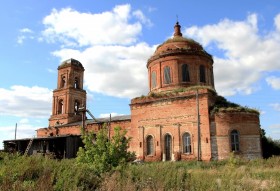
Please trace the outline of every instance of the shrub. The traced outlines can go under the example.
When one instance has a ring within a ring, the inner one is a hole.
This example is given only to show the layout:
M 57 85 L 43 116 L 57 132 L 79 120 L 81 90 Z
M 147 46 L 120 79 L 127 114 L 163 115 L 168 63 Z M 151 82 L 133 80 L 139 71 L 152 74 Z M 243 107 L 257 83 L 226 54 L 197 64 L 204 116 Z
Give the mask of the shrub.
M 130 139 L 125 138 L 126 131 L 122 130 L 119 126 L 114 129 L 114 134 L 109 141 L 107 135 L 107 130 L 103 127 L 97 134 L 96 140 L 94 144 L 94 133 L 88 133 L 83 135 L 83 140 L 85 147 L 79 149 L 77 156 L 77 162 L 82 163 L 91 164 L 96 173 L 99 174 L 109 171 L 121 165 L 125 165 L 127 161 L 131 160 L 134 157 L 134 153 L 128 152 L 127 150 Z

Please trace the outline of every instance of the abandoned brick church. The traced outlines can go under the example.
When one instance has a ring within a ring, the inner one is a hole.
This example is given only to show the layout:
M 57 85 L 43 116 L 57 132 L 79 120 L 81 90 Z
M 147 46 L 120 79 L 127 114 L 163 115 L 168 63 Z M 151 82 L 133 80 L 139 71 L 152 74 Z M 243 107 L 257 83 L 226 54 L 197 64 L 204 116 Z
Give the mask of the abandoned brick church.
M 82 126 L 88 131 L 98 132 L 104 123 L 108 125 L 109 136 L 112 136 L 114 127 L 119 126 L 127 130 L 127 136 L 132 137 L 129 147 L 129 151 L 134 151 L 139 159 L 146 161 L 208 160 L 218 160 L 228 158 L 232 152 L 242 157 L 251 158 L 258 158 L 262 156 L 260 137 L 260 128 L 259 113 L 255 110 L 251 109 L 229 102 L 222 97 L 217 95 L 214 84 L 213 59 L 211 55 L 206 52 L 200 44 L 193 40 L 182 36 L 180 26 L 178 22 L 174 25 L 174 36 L 157 47 L 154 53 L 147 62 L 149 91 L 148 95 L 134 98 L 130 102 L 131 115 L 113 117 L 109 119 L 85 119 L 86 103 L 86 92 L 83 88 L 84 67 L 79 61 L 72 59 L 64 61 L 58 68 L 57 88 L 53 92 L 52 114 L 49 120 L 49 127 L 38 129 L 36 139 L 45 141 L 45 150 L 51 149 L 51 142 L 47 139 L 56 139 L 69 136 L 80 136 Z M 68 152 L 64 145 L 64 153 Z M 83 105 L 84 110 L 80 110 Z

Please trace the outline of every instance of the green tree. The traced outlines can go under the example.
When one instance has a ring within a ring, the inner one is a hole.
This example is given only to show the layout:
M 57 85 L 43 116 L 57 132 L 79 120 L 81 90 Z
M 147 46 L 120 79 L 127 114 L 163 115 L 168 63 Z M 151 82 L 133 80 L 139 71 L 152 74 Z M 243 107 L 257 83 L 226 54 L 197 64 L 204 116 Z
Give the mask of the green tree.
M 266 133 L 264 129 L 261 129 L 261 137 L 262 147 L 263 157 L 266 158 L 272 157 L 274 155 L 280 155 L 280 140 L 274 140 L 269 137 L 266 137 Z
M 135 157 L 133 153 L 127 151 L 128 145 L 130 138 L 128 140 L 125 136 L 127 131 L 123 130 L 119 127 L 114 128 L 114 134 L 109 141 L 108 138 L 107 129 L 103 128 L 98 132 L 96 138 L 94 133 L 84 133 L 83 137 L 84 148 L 79 148 L 77 156 L 77 163 L 87 163 L 91 164 L 94 169 L 98 173 L 107 172 L 121 165 L 125 165 L 128 161 Z

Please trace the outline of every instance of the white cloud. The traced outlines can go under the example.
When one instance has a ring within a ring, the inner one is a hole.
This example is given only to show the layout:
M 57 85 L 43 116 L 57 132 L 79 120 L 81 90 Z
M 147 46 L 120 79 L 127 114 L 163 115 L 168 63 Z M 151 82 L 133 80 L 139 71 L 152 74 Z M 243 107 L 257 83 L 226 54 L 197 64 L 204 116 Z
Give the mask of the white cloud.
M 274 77 L 276 76 L 271 76 L 266 78 L 266 82 L 274 89 L 276 90 L 280 90 L 280 78 Z
M 111 114 L 111 117 L 120 116 L 124 115 L 125 114 L 121 114 L 115 113 L 114 112 L 112 113 L 101 114 L 98 116 L 101 118 L 106 118 L 110 117 L 110 114 Z
M 24 28 L 20 29 L 20 32 L 23 33 L 33 33 L 33 31 L 31 29 L 27 28 Z
M 137 10 L 133 12 L 132 15 L 139 19 L 143 24 L 145 24 L 150 27 L 153 25 L 150 19 L 149 19 L 144 15 L 142 11 L 138 10 Z
M 34 126 L 28 123 L 24 123 L 22 124 L 18 124 L 17 127 L 16 139 L 31 138 L 36 136 L 36 129 L 42 128 L 38 126 Z M 4 148 L 3 147 L 3 145 L 1 143 L 5 140 L 14 140 L 15 136 L 15 126 L 0 126 L 0 149 Z
M 27 38 L 23 35 L 21 35 L 17 37 L 17 43 L 19 44 L 23 44 L 23 41 Z
M 50 73 L 55 73 L 56 75 L 57 71 L 49 68 L 48 69 L 47 67 L 47 71 Z
M 98 14 L 86 13 L 81 13 L 77 11 L 70 8 L 66 8 L 59 10 L 53 9 L 50 15 L 46 16 L 43 21 L 43 23 L 47 28 L 43 31 L 43 35 L 48 42 L 55 42 L 59 41 L 65 46 L 71 47 L 80 46 L 86 46 L 100 44 L 117 44 L 128 45 L 137 42 L 137 37 L 140 33 L 142 28 L 140 21 L 132 23 L 129 23 L 129 19 L 132 15 L 131 14 L 131 8 L 129 4 L 123 5 L 115 6 L 112 11 L 103 12 Z
M 23 44 L 24 40 L 29 39 L 34 39 L 34 36 L 30 35 L 34 32 L 30 29 L 28 28 L 23 28 L 19 30 L 19 34 L 20 33 L 17 38 L 17 43 L 19 44 Z
M 29 123 L 29 120 L 26 118 L 22 118 L 19 122 L 20 124 L 24 124 Z
M 113 96 L 120 97 L 127 97 L 131 98 L 146 93 L 148 89 L 146 61 L 154 50 L 153 48 L 144 43 L 140 43 L 136 45 L 127 47 L 125 46 L 93 46 L 83 51 L 69 49 L 65 49 L 54 52 L 54 55 L 60 57 L 64 60 L 70 57 L 76 58 L 81 61 L 85 68 L 85 85 L 90 91 L 102 93 Z
M 139 10 L 132 12 L 130 5 L 115 6 L 111 12 L 104 12 L 99 14 L 81 13 L 70 8 L 59 10 L 53 10 L 50 15 L 46 16 L 43 22 L 46 28 L 43 33 L 49 40 L 58 39 L 61 44 L 61 49 L 53 52 L 52 54 L 62 59 L 61 61 L 71 58 L 75 58 L 81 62 L 85 68 L 85 85 L 91 92 L 97 92 L 112 96 L 121 97 L 134 97 L 146 93 L 148 89 L 147 72 L 146 64 L 148 59 L 152 54 L 156 46 L 150 46 L 146 43 L 142 42 L 137 42 L 138 36 L 141 35 L 142 24 L 151 25 L 151 21 Z M 75 47 L 65 48 L 72 45 L 86 46 L 82 49 Z M 130 18 L 134 18 L 134 23 L 130 22 Z M 89 27 L 89 24 L 95 27 Z
M 279 111 L 280 111 L 280 103 L 274 103 L 269 105 L 272 107 L 273 107 L 274 110 Z
M 85 68 L 85 85 L 91 91 L 119 97 L 133 97 L 147 93 L 148 89 L 147 71 L 146 66 L 147 60 L 153 53 L 156 46 L 150 45 L 144 42 L 138 42 L 138 36 L 141 35 L 142 25 L 151 22 L 140 10 L 132 11 L 130 5 L 121 5 L 115 7 L 110 11 L 99 13 L 81 13 L 75 10 L 68 8 L 60 10 L 53 10 L 50 15 L 46 16 L 43 22 L 46 28 L 43 33 L 49 41 L 55 40 L 61 43 L 61 49 L 53 52 L 53 55 L 61 58 L 61 61 L 72 57 L 81 61 Z M 262 77 L 262 73 L 280 69 L 280 55 L 278 51 L 280 47 L 280 14 L 275 17 L 275 29 L 262 37 L 258 32 L 258 18 L 256 14 L 250 14 L 245 21 L 234 21 L 227 19 L 222 20 L 216 24 L 199 27 L 195 26 L 188 28 L 183 32 L 189 37 L 195 38 L 205 46 L 209 48 L 214 48 L 224 54 L 214 56 L 214 69 L 216 89 L 221 95 L 228 96 L 238 94 L 250 94 L 260 89 L 258 82 Z M 82 50 L 76 46 L 84 46 Z M 99 27 L 88 27 L 89 23 L 93 26 Z M 130 18 L 134 18 L 133 23 Z M 135 27 L 135 30 L 129 30 Z
M 270 125 L 269 128 L 274 129 L 280 129 L 280 124 L 272 124 L 274 125 Z
M 199 27 L 195 26 L 188 28 L 183 32 L 188 36 L 196 39 L 207 47 L 216 48 L 224 54 L 214 56 L 214 69 L 216 88 L 219 93 L 226 96 L 234 95 L 238 93 L 249 94 L 257 90 L 256 83 L 262 78 L 262 73 L 280 69 L 280 56 L 279 52 L 280 46 L 280 32 L 279 28 L 280 24 L 280 14 L 275 17 L 275 26 L 276 30 L 269 33 L 265 36 L 261 36 L 258 32 L 258 24 L 257 26 L 258 19 L 256 14 L 250 14 L 245 21 L 234 21 L 227 19 L 225 19 L 216 24 Z
M 46 88 L 35 86 L 31 87 L 21 86 L 13 86 L 9 89 L 0 88 L 0 115 L 8 115 L 22 117 L 32 117 L 36 118 L 45 117 L 49 117 L 51 110 L 51 105 L 52 91 Z

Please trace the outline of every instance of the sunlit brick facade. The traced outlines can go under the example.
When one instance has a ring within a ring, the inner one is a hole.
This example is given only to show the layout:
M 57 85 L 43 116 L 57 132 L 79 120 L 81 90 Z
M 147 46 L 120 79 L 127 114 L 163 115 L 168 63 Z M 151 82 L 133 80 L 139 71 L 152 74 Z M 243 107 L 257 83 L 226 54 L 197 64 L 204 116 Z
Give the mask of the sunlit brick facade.
M 105 125 L 108 130 L 108 137 L 112 136 L 114 127 L 119 126 L 127 130 L 127 136 L 132 138 L 129 144 L 129 150 L 134 151 L 139 159 L 147 161 L 192 160 L 216 160 L 228 158 L 232 152 L 242 157 L 251 158 L 261 158 L 260 131 L 259 113 L 246 110 L 215 110 L 219 97 L 215 91 L 212 56 L 205 51 L 201 45 L 193 40 L 182 36 L 178 21 L 174 27 L 174 35 L 158 47 L 147 63 L 148 75 L 148 82 L 150 91 L 148 95 L 132 99 L 130 105 L 131 115 L 114 117 L 110 119 L 84 120 L 84 130 L 96 132 Z M 83 76 L 84 68 L 79 61 L 71 59 L 62 63 L 58 68 L 58 83 L 57 88 L 53 93 L 53 107 L 52 114 L 49 120 L 49 127 L 36 130 L 39 137 L 70 135 L 80 135 L 83 124 L 81 112 L 78 111 L 81 106 L 86 107 L 86 93 L 83 89 Z

